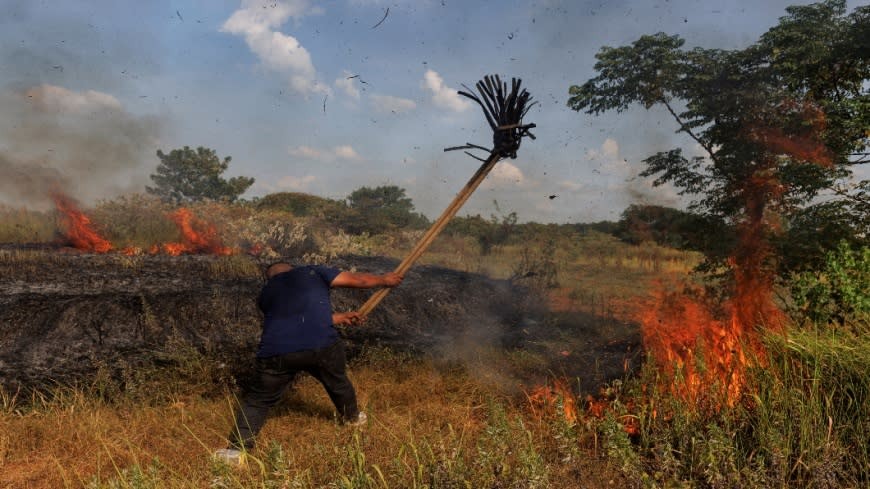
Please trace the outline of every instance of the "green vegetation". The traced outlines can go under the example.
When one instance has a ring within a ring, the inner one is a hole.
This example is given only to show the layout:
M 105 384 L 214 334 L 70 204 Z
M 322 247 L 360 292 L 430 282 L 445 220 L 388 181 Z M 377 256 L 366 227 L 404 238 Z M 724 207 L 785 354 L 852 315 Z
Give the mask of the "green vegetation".
M 309 194 L 294 192 L 280 192 L 267 195 L 254 201 L 255 206 L 261 210 L 266 209 L 290 212 L 295 216 L 311 216 L 325 218 L 338 215 L 342 212 L 346 210 L 346 204 L 342 202 L 316 196 Z
M 661 206 L 636 204 L 630 206 L 623 212 L 615 230 L 612 233 L 623 241 L 633 244 L 638 244 L 648 241 L 654 242 L 660 245 L 680 249 L 690 249 L 700 251 L 712 249 L 713 244 L 708 242 L 712 236 L 721 238 L 723 234 L 722 230 L 715 229 L 715 223 L 693 214 L 675 209 Z M 719 246 L 724 247 L 734 243 L 720 242 Z
M 817 271 L 805 271 L 795 276 L 792 281 L 792 294 L 801 317 L 819 324 L 835 322 L 843 326 L 849 326 L 870 321 L 870 247 L 852 249 L 844 240 L 837 248 L 826 255 L 823 267 Z
M 502 213 L 497 202 L 493 202 L 499 216 L 493 213 L 488 221 L 479 215 L 453 218 L 446 228 L 446 232 L 456 234 L 471 236 L 478 242 L 481 254 L 488 255 L 497 247 L 507 243 L 517 226 L 518 216 L 516 212 L 511 212 L 507 214 Z
M 232 157 L 226 157 L 222 162 L 214 150 L 200 146 L 194 150 L 185 145 L 182 149 L 175 149 L 168 153 L 158 150 L 157 155 L 160 161 L 155 174 L 150 175 L 155 187 L 147 187 L 148 193 L 155 195 L 165 202 L 180 204 L 206 200 L 233 202 L 254 183 L 254 179 L 247 177 L 234 177 L 227 180 L 220 176 L 228 169 Z
M 766 335 L 767 354 L 762 367 L 750 371 L 744 401 L 722 410 L 699 410 L 672 396 L 663 386 L 680 384 L 681 377 L 664 381 L 652 362 L 623 381 L 606 387 L 591 403 L 573 397 L 579 417 L 575 422 L 565 417 L 566 396 L 541 405 L 509 379 L 547 375 L 548 357 L 586 338 L 558 335 L 538 351 L 495 348 L 475 353 L 472 364 L 415 357 L 373 349 L 353 364 L 353 375 L 373 423 L 363 431 L 346 430 L 332 421 L 329 402 L 311 379 L 303 380 L 268 425 L 248 467 L 236 470 L 210 462 L 209 453 L 220 444 L 233 409 L 232 381 L 221 366 L 177 338 L 167 343 L 163 368 L 125 371 L 122 385 L 106 374 L 78 387 L 61 387 L 28 400 L 8 391 L 0 395 L 0 478 L 3 485 L 34 487 L 266 487 L 561 487 L 593 486 L 644 487 L 860 487 L 867 482 L 870 387 L 865 373 L 870 366 L 870 328 L 859 313 L 866 276 L 866 251 L 844 247 L 828 256 L 825 268 L 803 278 L 807 297 L 830 318 L 848 317 L 849 328 L 828 328 L 824 322 L 808 323 L 786 335 Z M 557 329 L 561 318 L 582 311 L 613 319 L 631 320 L 635 304 L 655 279 L 689 273 L 700 257 L 646 241 L 636 246 L 578 225 L 514 223 L 511 233 L 484 255 L 478 236 L 455 228 L 438 239 L 422 261 L 524 282 L 548 295 L 553 311 L 546 328 Z M 283 209 L 244 203 L 230 205 L 201 203 L 192 207 L 199 217 L 215 224 L 238 246 L 258 242 L 323 259 L 348 252 L 401 256 L 419 237 L 419 231 L 396 230 L 381 234 L 343 234 L 317 213 L 299 217 Z M 117 239 L 144 243 L 177 237 L 162 227 L 167 206 L 149 197 L 134 196 L 98 204 L 93 220 Z M 253 257 L 238 255 L 213 259 L 206 264 L 215 277 L 256 277 L 260 271 Z M 0 259 L 35 269 L 50 262 L 52 253 L 41 251 L 5 251 Z M 135 268 L 143 256 L 118 257 L 120 265 Z M 600 418 L 590 407 L 599 401 L 606 406 Z M 477 220 L 476 225 L 501 226 L 500 220 Z M 616 331 L 589 331 L 619 339 Z M 143 304 L 143 321 L 148 322 L 148 304 Z M 125 221 L 139 222 L 139 226 L 123 227 Z

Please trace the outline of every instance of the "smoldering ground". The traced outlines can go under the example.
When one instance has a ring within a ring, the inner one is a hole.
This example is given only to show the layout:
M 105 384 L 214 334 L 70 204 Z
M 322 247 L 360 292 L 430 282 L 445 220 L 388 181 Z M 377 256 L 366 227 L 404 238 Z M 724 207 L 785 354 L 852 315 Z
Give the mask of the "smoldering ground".
M 135 256 L 44 253 L 33 260 L 0 249 L 0 382 L 7 388 L 43 388 L 57 382 L 90 384 L 98 374 L 110 376 L 119 386 L 132 385 L 148 372 L 171 371 L 195 361 L 216 367 L 207 371 L 214 377 L 195 381 L 213 382 L 216 389 L 246 375 L 251 366 L 262 320 L 254 302 L 263 279 L 220 273 L 220 258 L 207 256 Z M 404 283 L 377 308 L 364 326 L 342 329 L 352 356 L 377 347 L 431 356 L 466 368 L 472 376 L 497 383 L 515 392 L 525 380 L 538 383 L 547 374 L 576 376 L 588 391 L 605 380 L 621 376 L 625 359 L 634 355 L 637 339 L 611 320 L 576 314 L 567 320 L 553 320 L 528 288 L 510 282 L 438 267 L 424 266 L 411 269 Z M 345 257 L 330 263 L 340 268 L 381 273 L 395 267 L 395 260 L 372 257 Z M 335 310 L 354 310 L 367 299 L 369 291 L 338 289 L 333 292 Z M 533 365 L 503 365 L 490 360 L 487 351 L 515 351 L 518 358 L 536 358 Z M 617 346 L 610 338 L 622 335 Z M 566 355 L 558 353 L 565 348 L 572 351 Z

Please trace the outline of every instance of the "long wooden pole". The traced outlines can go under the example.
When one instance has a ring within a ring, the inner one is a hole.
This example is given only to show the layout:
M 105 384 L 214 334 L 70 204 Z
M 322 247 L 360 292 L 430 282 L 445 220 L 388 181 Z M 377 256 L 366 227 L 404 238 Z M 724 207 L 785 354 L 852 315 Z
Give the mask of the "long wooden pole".
M 497 152 L 493 151 L 450 204 L 433 224 L 412 250 L 393 272 L 404 276 L 416 260 L 422 255 L 471 195 L 479 186 L 501 157 Z M 374 293 L 361 307 L 359 311 L 363 316 L 367 316 L 388 294 L 391 289 L 383 288 Z

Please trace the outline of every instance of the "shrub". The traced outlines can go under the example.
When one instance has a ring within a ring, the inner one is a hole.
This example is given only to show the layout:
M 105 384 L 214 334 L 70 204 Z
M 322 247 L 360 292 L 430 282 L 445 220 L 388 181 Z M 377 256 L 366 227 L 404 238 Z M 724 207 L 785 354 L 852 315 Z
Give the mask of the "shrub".
M 0 205 L 0 242 L 11 243 L 29 243 L 50 241 L 55 238 L 57 231 L 56 219 L 51 214 L 20 208 L 16 209 Z
M 795 275 L 791 283 L 792 294 L 800 315 L 816 323 L 862 321 L 866 321 L 870 311 L 870 246 L 854 250 L 847 242 L 841 241 L 836 249 L 826 254 L 821 270 L 800 273 Z
M 254 206 L 259 210 L 277 210 L 289 212 L 297 216 L 303 216 L 324 217 L 345 210 L 347 206 L 343 202 L 298 192 L 280 192 L 267 195 L 257 200 Z
M 105 237 L 117 247 L 126 246 L 134 246 L 146 249 L 153 244 L 174 241 L 178 239 L 178 228 L 166 215 L 172 208 L 162 203 L 158 198 L 141 194 L 133 194 L 128 196 L 121 196 L 112 200 L 104 200 L 99 202 L 91 214 L 92 219 L 99 227 Z

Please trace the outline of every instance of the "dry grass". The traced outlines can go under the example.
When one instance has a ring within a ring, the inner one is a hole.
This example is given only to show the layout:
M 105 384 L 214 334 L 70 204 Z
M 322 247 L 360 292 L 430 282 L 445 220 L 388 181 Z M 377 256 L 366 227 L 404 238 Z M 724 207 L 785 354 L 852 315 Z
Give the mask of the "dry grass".
M 211 460 L 211 451 L 222 446 L 231 422 L 234 400 L 230 394 L 217 398 L 183 397 L 158 405 L 129 402 L 106 404 L 78 390 L 61 390 L 56 398 L 37 400 L 33 406 L 23 410 L 7 395 L 0 407 L 0 488 L 113 487 L 387 487 L 576 487 L 580 480 L 594 488 L 607 484 L 615 475 L 589 454 L 581 460 L 565 458 L 565 448 L 553 436 L 551 423 L 531 414 L 518 391 L 508 392 L 492 383 L 473 380 L 464 368 L 397 359 L 386 354 L 386 359 L 363 361 L 352 369 L 362 408 L 369 413 L 369 425 L 360 430 L 336 424 L 331 405 L 320 385 L 306 376 L 274 411 L 246 468 L 232 470 Z M 580 450 L 579 438 L 570 443 L 573 454 Z
M 554 252 L 548 259 L 555 265 L 557 286 L 548 288 L 545 292 L 550 298 L 550 306 L 554 311 L 565 312 L 577 311 L 595 314 L 603 317 L 630 320 L 633 316 L 634 303 L 648 295 L 655 282 L 664 278 L 685 276 L 700 263 L 701 256 L 695 253 L 666 248 L 650 243 L 638 246 L 628 245 L 609 235 L 592 232 L 582 236 L 565 234 L 555 237 Z M 507 279 L 514 277 L 525 253 L 540 253 L 547 245 L 543 242 L 501 245 L 488 255 L 481 255 L 477 245 L 470 236 L 444 235 L 438 237 L 429 251 L 417 263 L 442 266 L 472 273 L 481 273 L 494 278 Z M 405 247 L 376 247 L 372 252 L 400 259 L 404 257 Z
M 0 205 L 0 243 L 24 243 L 47 242 L 53 240 L 55 237 L 57 222 L 52 214 L 20 208 L 18 209 Z

